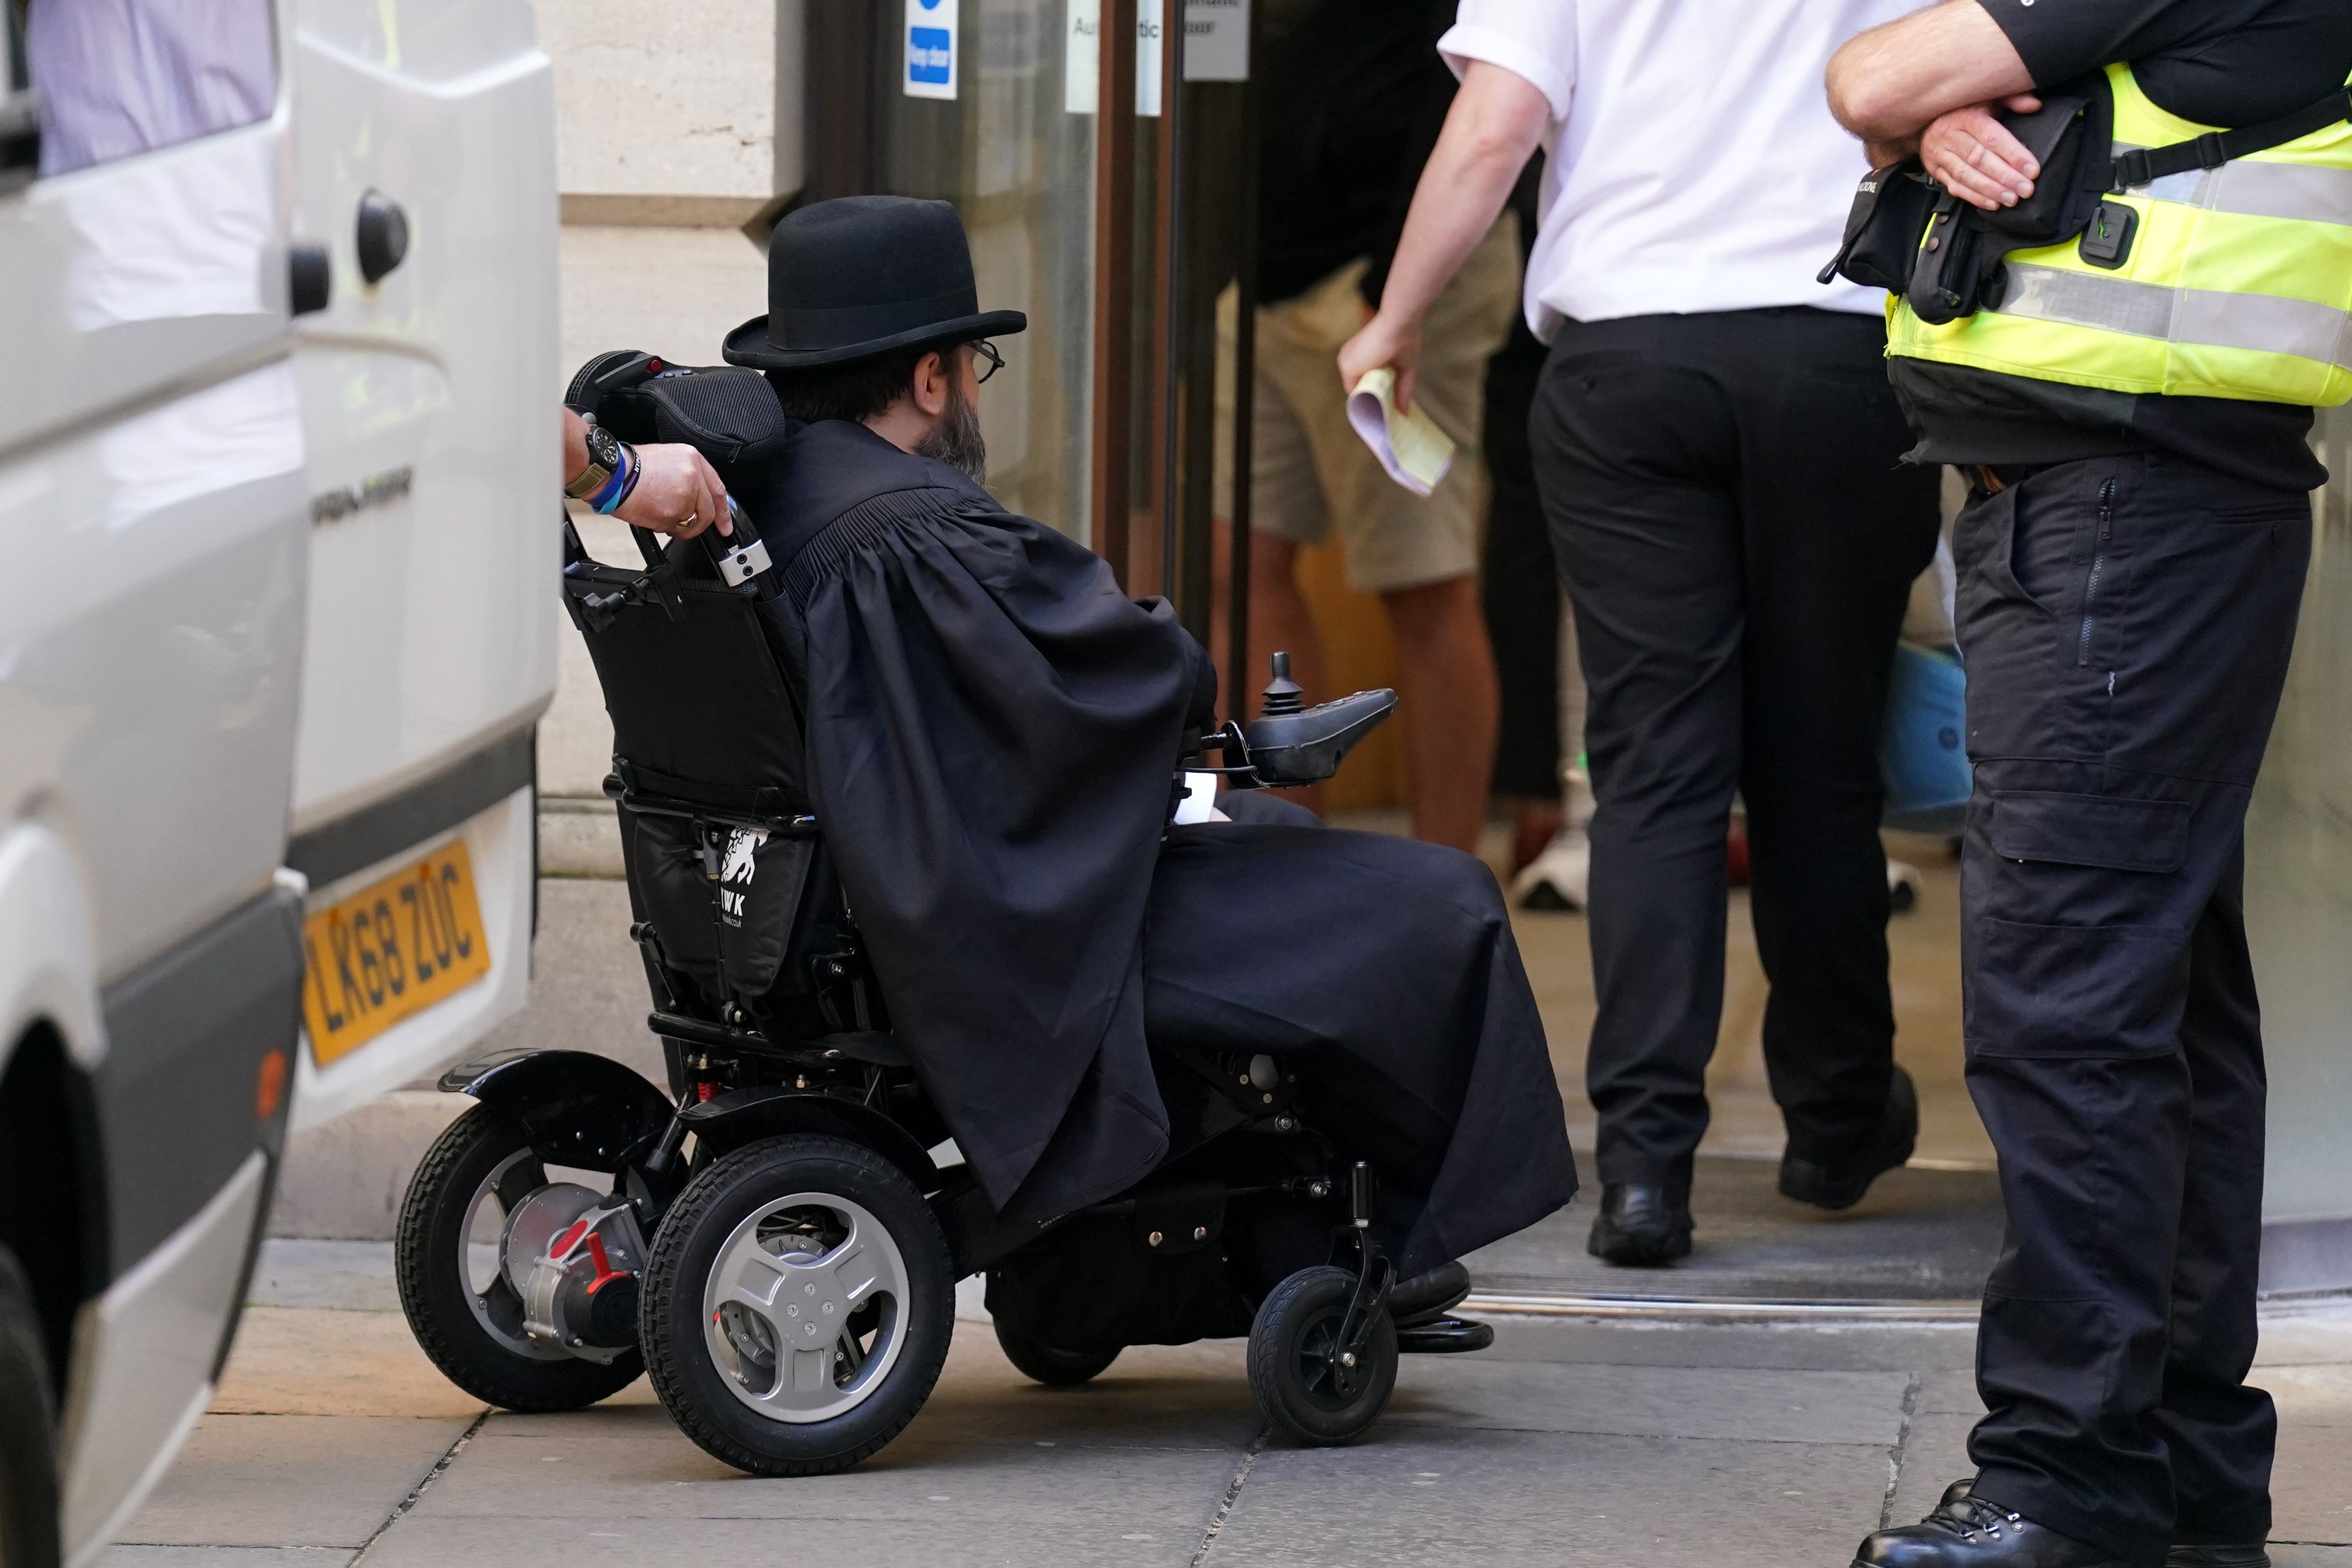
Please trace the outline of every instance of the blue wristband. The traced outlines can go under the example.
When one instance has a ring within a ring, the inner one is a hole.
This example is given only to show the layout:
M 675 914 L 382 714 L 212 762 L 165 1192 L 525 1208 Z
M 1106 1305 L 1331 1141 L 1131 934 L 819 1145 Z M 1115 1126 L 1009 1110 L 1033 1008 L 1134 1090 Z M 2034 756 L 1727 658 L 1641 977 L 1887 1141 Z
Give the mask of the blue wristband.
M 618 447 L 622 460 L 604 487 L 586 500 L 588 504 L 598 515 L 610 515 L 621 503 L 634 487 L 630 481 L 635 478 L 637 466 L 637 458 L 633 447 L 625 443 Z

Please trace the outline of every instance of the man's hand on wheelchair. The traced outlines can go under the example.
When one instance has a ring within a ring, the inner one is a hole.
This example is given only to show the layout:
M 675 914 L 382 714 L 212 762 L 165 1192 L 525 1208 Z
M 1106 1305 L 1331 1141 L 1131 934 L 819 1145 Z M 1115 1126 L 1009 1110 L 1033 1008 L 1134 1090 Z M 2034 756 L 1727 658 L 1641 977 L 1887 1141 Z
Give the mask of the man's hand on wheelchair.
M 732 535 L 724 486 L 707 459 L 692 446 L 682 444 L 650 444 L 634 447 L 643 469 L 635 488 L 613 514 L 633 525 L 682 539 L 694 537 L 715 523 L 722 535 Z

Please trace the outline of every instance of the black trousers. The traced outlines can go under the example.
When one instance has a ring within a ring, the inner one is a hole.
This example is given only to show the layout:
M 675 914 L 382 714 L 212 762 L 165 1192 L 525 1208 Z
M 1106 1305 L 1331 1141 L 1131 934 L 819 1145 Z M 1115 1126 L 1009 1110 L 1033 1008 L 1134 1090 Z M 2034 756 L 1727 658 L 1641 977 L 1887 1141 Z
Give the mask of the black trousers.
M 1898 461 L 1910 438 L 1884 374 L 1882 323 L 1871 317 L 1801 308 L 1564 323 L 1554 341 L 1530 419 L 1530 438 L 1555 553 L 1572 601 L 1589 695 L 1586 745 L 1599 811 L 1591 826 L 1591 931 L 1598 1005 L 1586 1075 L 1600 1122 L 1598 1164 L 1603 1182 L 1685 1184 L 1707 1117 L 1703 1075 L 1717 1042 L 1723 991 L 1727 816 L 1736 790 L 1748 807 L 1756 939 L 1771 989 L 1762 1035 L 1771 1087 L 1797 1156 L 1832 1161 L 1870 1133 L 1884 1109 L 1893 1067 L 1878 737 L 1895 640 L 1911 581 L 1930 561 L 1938 525 L 1937 475 Z
M 1510 339 L 1488 364 L 1482 439 L 1489 477 L 1490 506 L 1480 582 L 1482 605 L 1496 668 L 1500 722 L 1491 785 L 1497 794 L 1555 800 L 1562 794 L 1559 668 L 1560 616 L 1558 580 L 1528 445 L 1528 416 L 1546 355 L 1522 320 L 1515 321 Z
M 2243 816 L 2285 677 L 2310 546 L 2310 501 L 2157 454 L 2046 466 L 1970 504 L 1956 529 L 1958 637 L 1967 665 L 1969 748 L 1976 770 L 1963 868 L 1965 1026 L 1969 1089 L 1999 1154 L 2008 1235 L 1983 1302 L 1977 1373 L 1989 1414 L 1970 1439 L 1980 1496 L 2136 1563 L 2160 1563 L 2167 1542 L 2260 1542 L 2270 1526 L 2268 1482 L 2275 1425 L 2269 1395 L 2243 1384 L 2255 1348 L 2265 1079 L 2242 899 Z

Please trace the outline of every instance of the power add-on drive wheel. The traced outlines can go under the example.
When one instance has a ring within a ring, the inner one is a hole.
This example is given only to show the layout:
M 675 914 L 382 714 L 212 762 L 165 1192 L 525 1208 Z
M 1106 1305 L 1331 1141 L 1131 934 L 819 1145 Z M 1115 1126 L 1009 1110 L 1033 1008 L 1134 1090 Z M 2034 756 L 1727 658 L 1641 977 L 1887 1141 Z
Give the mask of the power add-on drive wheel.
M 535 1262 L 553 1237 L 601 1202 L 598 1194 L 569 1183 L 551 1183 L 521 1129 L 487 1106 L 478 1104 L 460 1116 L 431 1144 L 407 1190 L 395 1234 L 395 1268 L 404 1310 L 422 1349 L 452 1383 L 491 1405 L 525 1413 L 582 1409 L 614 1394 L 639 1376 L 644 1366 L 625 1322 L 606 1337 L 609 1349 L 568 1350 L 526 1331 L 526 1300 Z

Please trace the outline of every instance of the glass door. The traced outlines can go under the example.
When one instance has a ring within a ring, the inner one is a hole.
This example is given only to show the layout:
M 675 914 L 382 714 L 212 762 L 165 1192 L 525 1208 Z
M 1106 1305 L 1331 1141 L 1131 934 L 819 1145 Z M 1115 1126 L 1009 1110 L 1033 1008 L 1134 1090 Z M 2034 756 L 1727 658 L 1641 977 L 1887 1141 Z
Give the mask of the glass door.
M 809 6 L 805 89 L 809 177 L 801 202 L 873 191 L 950 200 L 971 232 L 982 307 L 1025 310 L 1029 331 L 1003 344 L 1008 365 L 982 392 L 992 491 L 1008 506 L 1081 539 L 1107 556 L 1132 594 L 1171 593 L 1188 626 L 1206 639 L 1219 589 L 1246 590 L 1218 567 L 1224 542 L 1246 531 L 1230 475 L 1246 471 L 1246 337 L 1217 336 L 1219 295 L 1247 283 L 1255 177 L 1247 78 L 1252 21 L 1250 0 L 1186 0 L 1182 29 L 1166 26 L 1164 0 L 884 0 L 883 5 Z M 1219 419 L 1220 379 L 1241 391 L 1242 417 Z

